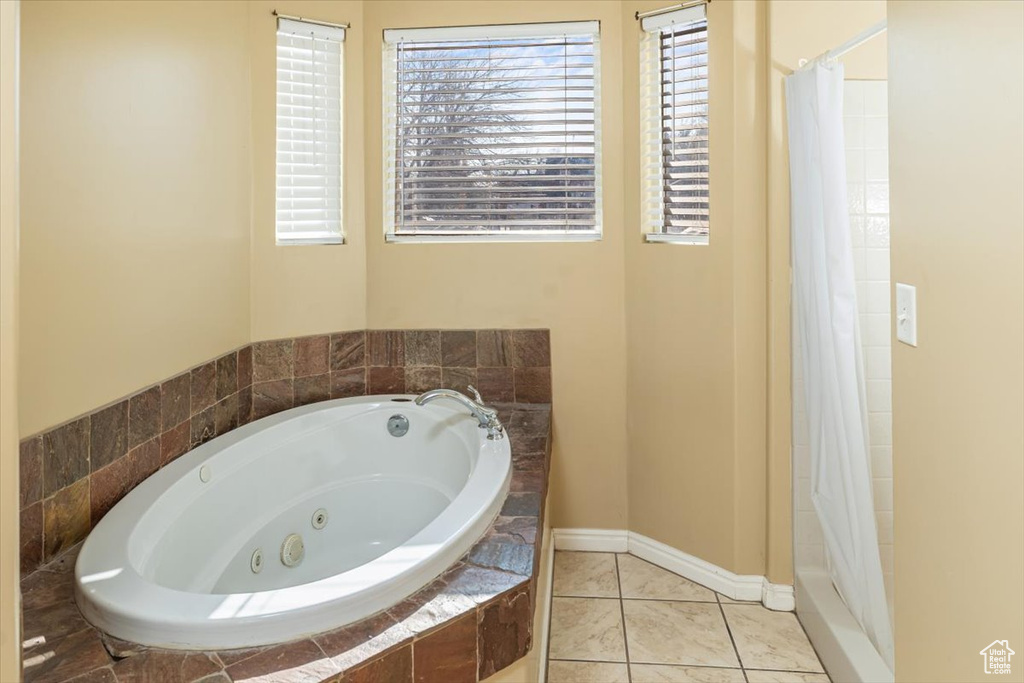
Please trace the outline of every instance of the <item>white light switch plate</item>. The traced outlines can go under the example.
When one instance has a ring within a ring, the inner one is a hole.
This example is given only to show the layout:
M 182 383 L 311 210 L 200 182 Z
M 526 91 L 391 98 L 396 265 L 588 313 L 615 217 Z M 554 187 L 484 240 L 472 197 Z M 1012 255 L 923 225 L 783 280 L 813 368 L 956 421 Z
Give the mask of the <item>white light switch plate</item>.
M 896 283 L 896 303 L 895 307 L 896 323 L 896 335 L 898 340 L 911 346 L 917 347 L 917 322 L 916 287 L 902 283 Z

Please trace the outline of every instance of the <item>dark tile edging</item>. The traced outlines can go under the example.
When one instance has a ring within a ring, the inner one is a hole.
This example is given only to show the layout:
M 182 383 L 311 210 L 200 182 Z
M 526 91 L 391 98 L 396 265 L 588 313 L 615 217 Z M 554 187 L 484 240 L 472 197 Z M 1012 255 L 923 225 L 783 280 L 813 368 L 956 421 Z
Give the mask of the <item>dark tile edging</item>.
M 295 680 L 341 683 L 476 683 L 520 659 L 531 649 L 550 456 L 550 405 L 497 405 L 508 428 L 513 449 L 513 476 L 509 496 L 488 531 L 465 556 L 420 592 L 385 611 L 349 626 L 292 643 L 240 651 L 202 652 L 164 651 L 131 644 L 101 634 L 82 619 L 73 598 L 73 569 L 79 545 L 22 579 L 24 637 L 28 644 L 23 653 L 26 683 L 59 682 L 83 675 L 82 681 L 163 680 L 222 682 L 259 678 L 264 681 Z
M 20 553 L 22 574 L 32 570 L 79 542 L 115 503 L 155 471 L 200 444 L 259 418 L 297 406 L 328 399 L 385 393 L 416 393 L 441 386 L 464 391 L 470 383 L 477 387 L 488 402 L 551 403 L 550 335 L 547 329 L 488 330 L 361 330 L 255 342 L 229 352 L 119 400 L 20 441 Z

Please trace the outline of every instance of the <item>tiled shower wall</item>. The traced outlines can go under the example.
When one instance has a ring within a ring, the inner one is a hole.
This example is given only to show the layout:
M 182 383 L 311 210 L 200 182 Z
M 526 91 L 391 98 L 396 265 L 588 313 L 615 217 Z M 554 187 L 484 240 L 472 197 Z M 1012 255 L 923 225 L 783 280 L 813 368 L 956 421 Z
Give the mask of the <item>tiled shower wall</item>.
M 888 140 L 887 131 L 887 81 L 849 81 L 844 82 L 844 120 L 849 210 L 862 346 L 865 368 L 874 500 L 880 552 L 889 608 L 892 616 L 893 542 L 891 342 L 890 321 Z M 825 563 L 821 531 L 810 498 L 810 474 L 808 440 L 798 343 L 794 321 L 794 395 L 793 453 L 796 478 L 794 500 L 795 560 L 798 568 L 822 569 Z
M 250 344 L 47 431 L 22 439 L 20 457 L 21 571 L 30 571 L 82 539 L 115 503 L 155 471 L 200 444 L 251 421 L 290 408 L 322 400 L 371 394 L 416 393 L 443 386 L 465 392 L 472 383 L 488 402 L 551 403 L 550 339 L 548 330 L 361 330 L 260 342 Z

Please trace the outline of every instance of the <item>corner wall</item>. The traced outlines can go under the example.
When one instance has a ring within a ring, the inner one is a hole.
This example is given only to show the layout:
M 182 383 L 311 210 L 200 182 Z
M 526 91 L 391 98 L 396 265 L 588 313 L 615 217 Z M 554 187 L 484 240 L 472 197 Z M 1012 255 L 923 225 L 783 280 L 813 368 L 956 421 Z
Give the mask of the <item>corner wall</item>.
M 21 135 L 20 430 L 25 436 L 69 419 L 249 341 L 250 124 L 247 6 L 236 2 L 204 2 L 200 16 L 192 3 L 156 2 L 27 2 L 22 5 L 21 65 Z
M 366 327 L 366 253 L 364 219 L 364 200 L 363 69 L 364 39 L 363 2 L 356 0 L 321 2 L 314 0 L 260 0 L 245 3 L 249 14 L 249 50 L 251 77 L 252 135 L 251 193 L 252 209 L 251 257 L 251 340 L 256 341 Z M 343 223 L 345 245 L 276 246 L 275 241 L 276 19 L 271 12 L 275 9 L 281 13 L 339 23 L 351 23 L 344 45 L 343 120 Z
M 1024 680 L 1024 421 L 1024 153 L 1024 4 L 1017 2 L 897 2 L 889 2 L 889 86 L 892 280 L 917 286 L 918 347 L 893 344 L 893 365 L 896 681 L 973 681 L 988 679 Z M 985 676 L 980 651 L 998 638 L 1015 650 L 1011 676 Z
M 441 328 L 532 327 L 551 329 L 552 391 L 557 408 L 553 417 L 554 450 L 551 476 L 552 526 L 622 528 L 627 526 L 626 483 L 626 357 L 623 242 L 630 229 L 623 221 L 623 162 L 622 63 L 610 57 L 622 50 L 623 28 L 619 1 L 592 2 L 564 0 L 539 3 L 453 2 L 418 2 L 407 0 L 384 0 L 365 4 L 366 66 L 365 73 L 367 270 L 369 328 Z M 382 219 L 381 32 L 384 28 L 578 20 L 601 20 L 601 64 L 604 239 L 594 243 L 384 244 Z
M 763 4 L 714 2 L 708 6 L 711 167 L 711 233 L 709 246 L 645 244 L 639 225 L 640 145 L 637 103 L 639 96 L 639 29 L 633 13 L 663 7 L 664 2 L 623 2 L 625 94 L 622 100 L 626 133 L 626 188 L 625 239 L 628 354 L 629 492 L 629 529 L 741 574 L 763 574 L 765 553 L 765 295 L 765 133 L 764 45 L 766 13 Z

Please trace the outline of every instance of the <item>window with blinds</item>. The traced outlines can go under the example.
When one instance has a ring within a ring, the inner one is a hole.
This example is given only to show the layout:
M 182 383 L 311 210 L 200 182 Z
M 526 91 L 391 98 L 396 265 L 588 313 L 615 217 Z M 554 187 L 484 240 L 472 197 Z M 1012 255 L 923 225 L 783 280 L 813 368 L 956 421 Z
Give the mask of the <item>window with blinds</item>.
M 344 29 L 279 18 L 277 36 L 276 155 L 276 235 L 278 244 L 342 244 L 342 80 Z
M 565 23 L 385 31 L 384 77 L 385 141 L 385 220 L 388 239 L 597 239 L 600 235 L 601 221 L 598 21 Z
M 709 236 L 708 36 L 705 5 L 697 6 L 644 18 L 642 24 L 644 35 L 641 43 L 643 128 L 642 175 L 643 227 L 649 241 L 666 241 L 707 243 Z

